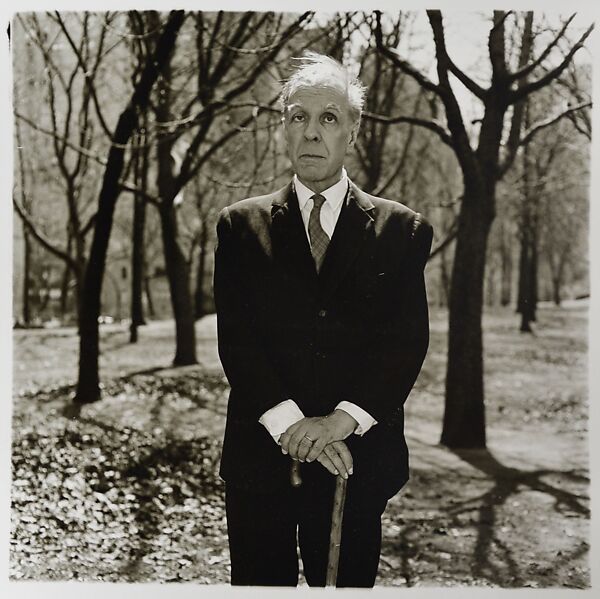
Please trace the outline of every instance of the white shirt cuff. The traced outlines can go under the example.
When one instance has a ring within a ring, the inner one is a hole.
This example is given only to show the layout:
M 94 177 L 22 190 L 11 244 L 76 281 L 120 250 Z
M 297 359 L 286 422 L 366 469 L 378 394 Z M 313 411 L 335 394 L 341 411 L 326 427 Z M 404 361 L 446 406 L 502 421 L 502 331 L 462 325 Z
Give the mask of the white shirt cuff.
M 259 421 L 269 432 L 277 443 L 281 435 L 293 424 L 304 418 L 304 414 L 293 400 L 289 399 L 278 404 L 264 413 L 260 417 Z
M 369 429 L 378 422 L 367 412 L 352 402 L 344 401 L 340 401 L 336 407 L 336 408 L 344 411 L 354 418 L 358 422 L 358 426 L 355 430 L 354 433 L 361 436 L 365 434 Z

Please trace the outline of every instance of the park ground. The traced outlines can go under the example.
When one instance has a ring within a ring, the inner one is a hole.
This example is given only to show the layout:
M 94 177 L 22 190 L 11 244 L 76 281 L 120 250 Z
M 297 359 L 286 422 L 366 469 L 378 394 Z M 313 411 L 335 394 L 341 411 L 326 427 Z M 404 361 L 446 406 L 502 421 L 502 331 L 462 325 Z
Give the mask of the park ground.
M 222 487 L 217 471 L 228 389 L 217 357 L 215 316 L 208 316 L 197 323 L 198 366 L 175 369 L 169 366 L 173 353 L 173 322 L 152 322 L 140 329 L 140 343 L 130 346 L 126 324 L 103 325 L 101 368 L 104 389 L 102 401 L 75 410 L 71 400 L 76 373 L 77 339 L 74 328 L 15 330 L 14 348 L 11 553 L 10 570 L 12 580 L 79 580 L 226 583 L 229 567 Z M 411 481 L 388 505 L 383 522 L 384 537 L 378 584 L 406 586 L 589 587 L 589 509 L 587 369 L 587 302 L 574 302 L 560 308 L 542 305 L 534 335 L 518 333 L 518 319 L 510 309 L 494 309 L 484 316 L 488 449 L 451 452 L 439 444 L 443 407 L 447 313 L 433 310 L 431 344 L 422 374 L 406 406 L 406 432 L 411 455 Z

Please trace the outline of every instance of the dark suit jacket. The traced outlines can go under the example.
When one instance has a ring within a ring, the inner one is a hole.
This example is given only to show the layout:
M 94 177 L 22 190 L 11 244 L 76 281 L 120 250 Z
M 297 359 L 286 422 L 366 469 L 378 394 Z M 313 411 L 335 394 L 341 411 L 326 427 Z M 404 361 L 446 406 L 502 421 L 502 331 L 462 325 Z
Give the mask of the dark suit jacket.
M 423 271 L 431 247 L 432 228 L 421 216 L 400 203 L 374 197 L 351 185 L 320 272 L 316 271 L 292 184 L 272 194 L 243 200 L 223 210 L 218 221 L 214 287 L 218 321 L 219 354 L 231 387 L 220 474 L 229 484 L 268 487 L 289 484 L 290 457 L 284 456 L 265 428 L 258 421 L 263 413 L 285 399 L 292 398 L 307 417 L 330 413 L 341 399 L 351 401 L 366 410 L 379 422 L 362 437 L 354 434 L 346 440 L 354 461 L 354 485 L 361 481 L 390 498 L 408 480 L 408 454 L 403 432 L 403 406 L 421 368 L 429 341 L 428 313 Z

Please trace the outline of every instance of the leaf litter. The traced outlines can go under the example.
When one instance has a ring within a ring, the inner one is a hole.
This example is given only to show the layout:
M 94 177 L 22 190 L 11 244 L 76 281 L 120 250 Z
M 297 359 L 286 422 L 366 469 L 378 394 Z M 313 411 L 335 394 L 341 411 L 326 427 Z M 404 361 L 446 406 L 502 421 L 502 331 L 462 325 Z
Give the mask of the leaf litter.
M 21 399 L 13 415 L 11 552 L 10 575 L 14 579 L 137 581 L 144 580 L 186 580 L 202 582 L 226 582 L 228 560 L 224 510 L 223 484 L 218 475 L 220 440 L 198 434 L 192 437 L 185 428 L 183 437 L 176 426 L 182 411 L 192 411 L 199 402 L 223 396 L 227 389 L 221 377 L 196 374 L 182 378 L 165 379 L 142 377 L 123 383 L 115 381 L 108 386 L 101 401 L 83 408 L 78 418 L 60 416 L 60 404 L 70 400 L 56 391 L 32 393 Z M 103 417 L 112 401 L 128 403 L 131 398 L 126 426 L 119 428 Z M 150 429 L 148 413 L 155 411 Z M 216 572 L 215 564 L 222 564 L 221 572 Z M 145 405 L 138 406 L 141 397 Z
M 389 504 L 383 518 L 383 546 L 377 584 L 405 586 L 563 587 L 584 588 L 590 586 L 589 549 L 589 480 L 587 469 L 586 309 L 544 309 L 540 311 L 537 337 L 519 335 L 512 312 L 492 312 L 484 321 L 486 340 L 486 402 L 490 439 L 489 450 L 453 453 L 437 444 L 443 411 L 443 377 L 446 343 L 446 313 L 433 311 L 430 350 L 415 392 L 407 404 L 406 428 L 412 457 L 411 481 Z M 217 474 L 228 387 L 221 371 L 193 369 L 165 369 L 157 374 L 105 379 L 102 400 L 73 411 L 68 373 L 48 368 L 33 385 L 24 376 L 14 399 L 10 576 L 23 580 L 187 581 L 224 584 L 230 578 L 222 483 Z M 127 348 L 127 353 L 107 354 L 113 378 L 122 370 L 121 359 L 148 366 L 148 350 L 161 357 L 167 349 L 153 341 L 153 347 Z M 35 336 L 20 335 L 16 356 L 38 355 Z M 215 343 L 209 317 L 199 323 L 208 330 L 203 343 Z M 162 330 L 170 324 L 153 323 L 164 345 Z

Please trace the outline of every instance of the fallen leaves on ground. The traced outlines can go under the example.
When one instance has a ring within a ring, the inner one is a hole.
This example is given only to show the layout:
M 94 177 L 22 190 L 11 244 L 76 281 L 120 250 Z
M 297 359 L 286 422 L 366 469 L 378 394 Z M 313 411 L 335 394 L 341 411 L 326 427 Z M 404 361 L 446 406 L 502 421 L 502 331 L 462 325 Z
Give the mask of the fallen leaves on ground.
M 198 375 L 167 379 L 140 377 L 132 381 L 110 383 L 101 402 L 83 407 L 78 418 L 61 417 L 59 407 L 66 405 L 65 391 L 33 394 L 21 400 L 22 409 L 16 411 L 12 455 L 13 471 L 11 565 L 11 578 L 125 581 L 150 580 L 193 580 L 199 582 L 226 582 L 228 561 L 222 481 L 217 477 L 221 441 L 204 436 L 183 439 L 172 427 L 173 419 L 157 413 L 157 405 L 163 410 L 180 411 L 183 403 L 191 412 L 205 395 L 214 397 L 226 393 L 222 377 L 208 378 Z M 101 414 L 114 400 L 136 404 L 141 396 L 146 404 L 145 414 L 153 411 L 160 417 L 153 423 L 142 417 L 140 427 L 107 425 Z
M 180 581 L 227 583 L 229 566 L 222 484 L 217 473 L 228 388 L 221 372 L 204 366 L 176 369 L 162 367 L 138 373 L 154 363 L 148 356 L 150 346 L 157 358 L 170 352 L 169 323 L 152 323 L 147 345 L 125 346 L 126 329 L 104 355 L 111 376 L 104 374 L 103 399 L 75 410 L 67 369 L 55 365 L 76 363 L 76 344 L 48 334 L 42 348 L 38 336 L 20 330 L 15 361 L 22 370 L 13 405 L 13 466 L 10 577 L 28 580 Z M 486 408 L 490 449 L 452 452 L 438 445 L 443 408 L 447 315 L 433 311 L 431 347 L 416 389 L 406 405 L 406 427 L 411 456 L 411 481 L 390 503 L 383 517 L 383 548 L 377 584 L 400 586 L 586 587 L 590 585 L 589 550 L 589 479 L 587 471 L 586 309 L 547 308 L 540 310 L 537 335 L 520 335 L 512 311 L 485 314 L 486 356 Z M 216 354 L 214 321 L 209 317 L 198 324 L 205 333 L 199 346 L 211 362 Z M 54 362 L 46 370 L 38 368 L 31 382 L 23 375 L 51 351 Z

